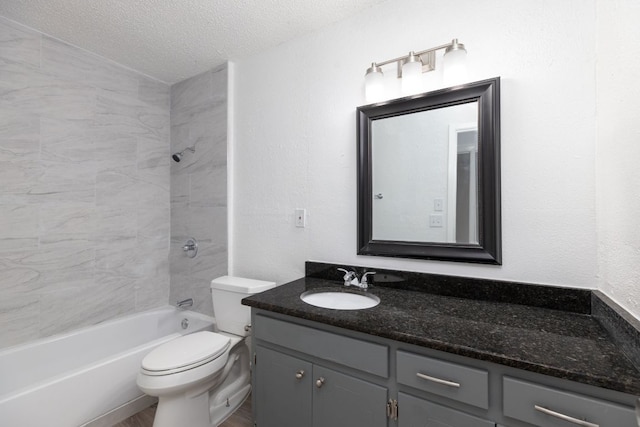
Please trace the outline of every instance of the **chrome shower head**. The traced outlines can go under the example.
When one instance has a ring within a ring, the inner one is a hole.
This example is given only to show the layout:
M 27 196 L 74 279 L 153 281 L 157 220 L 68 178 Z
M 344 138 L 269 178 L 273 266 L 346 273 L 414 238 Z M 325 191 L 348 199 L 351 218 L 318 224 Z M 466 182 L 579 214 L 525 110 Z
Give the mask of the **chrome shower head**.
M 193 152 L 191 153 L 195 153 L 195 146 L 191 147 L 188 147 L 184 150 L 180 152 L 176 153 L 172 155 L 172 159 L 176 162 L 180 162 L 184 154 L 187 150 Z

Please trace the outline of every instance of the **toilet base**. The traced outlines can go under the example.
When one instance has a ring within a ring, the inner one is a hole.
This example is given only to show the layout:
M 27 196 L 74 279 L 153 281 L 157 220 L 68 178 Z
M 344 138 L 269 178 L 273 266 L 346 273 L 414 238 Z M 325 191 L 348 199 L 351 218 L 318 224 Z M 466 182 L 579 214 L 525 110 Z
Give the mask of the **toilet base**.
M 251 389 L 250 383 L 246 385 L 246 386 L 236 392 L 233 396 L 229 397 L 227 407 L 227 402 L 224 402 L 217 405 L 210 405 L 210 418 L 212 422 L 212 426 L 216 427 L 223 423 L 228 418 L 239 408 L 250 395 Z
M 199 384 L 176 393 L 158 393 L 159 397 L 158 405 L 154 420 L 153 427 L 174 427 L 178 426 L 199 427 L 216 427 L 223 422 L 241 406 L 251 391 L 249 363 L 249 350 L 244 341 L 237 339 L 229 353 L 225 367 L 213 377 Z

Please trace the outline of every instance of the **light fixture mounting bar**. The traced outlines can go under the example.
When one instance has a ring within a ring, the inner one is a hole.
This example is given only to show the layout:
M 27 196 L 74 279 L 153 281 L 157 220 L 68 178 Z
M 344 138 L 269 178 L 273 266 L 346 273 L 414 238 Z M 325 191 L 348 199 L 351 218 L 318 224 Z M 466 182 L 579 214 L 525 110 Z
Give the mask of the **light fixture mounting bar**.
M 436 52 L 443 49 L 451 48 L 458 45 L 458 40 L 453 38 L 452 42 L 435 47 L 416 52 L 412 54 L 420 58 L 422 65 L 422 71 L 423 73 L 435 70 Z M 402 67 L 409 58 L 412 53 L 408 53 L 410 54 L 391 59 L 373 63 L 374 66 L 381 67 L 393 63 L 397 63 L 397 77 L 402 78 Z

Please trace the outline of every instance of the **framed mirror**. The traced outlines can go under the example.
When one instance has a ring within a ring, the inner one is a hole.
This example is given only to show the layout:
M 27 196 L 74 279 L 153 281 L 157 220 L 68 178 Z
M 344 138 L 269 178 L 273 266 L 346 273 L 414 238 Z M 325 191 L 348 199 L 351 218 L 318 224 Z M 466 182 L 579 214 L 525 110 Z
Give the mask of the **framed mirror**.
M 495 78 L 357 108 L 358 172 L 358 255 L 367 255 L 497 264 L 501 264 L 500 167 L 500 79 Z

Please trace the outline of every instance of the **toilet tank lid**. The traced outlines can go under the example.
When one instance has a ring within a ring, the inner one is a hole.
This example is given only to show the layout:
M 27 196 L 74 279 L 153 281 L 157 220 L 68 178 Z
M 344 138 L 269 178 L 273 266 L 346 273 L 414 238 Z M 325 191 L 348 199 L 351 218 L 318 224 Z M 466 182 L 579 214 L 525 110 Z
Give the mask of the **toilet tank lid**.
M 249 295 L 261 292 L 275 287 L 275 282 L 258 280 L 251 279 L 231 276 L 222 276 L 211 281 L 211 288 L 245 294 Z

